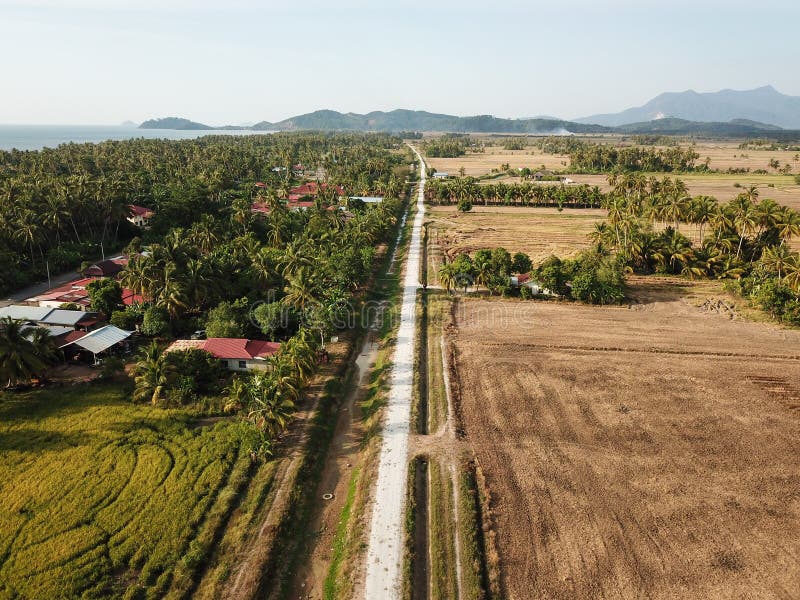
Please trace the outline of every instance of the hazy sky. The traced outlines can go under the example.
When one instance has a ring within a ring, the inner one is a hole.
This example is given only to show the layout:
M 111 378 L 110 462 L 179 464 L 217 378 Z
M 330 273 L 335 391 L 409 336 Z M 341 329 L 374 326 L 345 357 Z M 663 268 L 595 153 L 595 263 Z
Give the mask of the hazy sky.
M 557 0 L 539 1 L 403 0 L 0 0 L 0 123 L 107 124 L 165 116 L 182 116 L 213 125 L 276 120 L 322 108 L 357 112 L 405 108 L 464 115 L 483 114 L 517 118 L 545 114 L 568 118 L 638 106 L 662 91 L 744 89 L 771 84 L 784 93 L 800 96 L 800 1 L 774 0 Z

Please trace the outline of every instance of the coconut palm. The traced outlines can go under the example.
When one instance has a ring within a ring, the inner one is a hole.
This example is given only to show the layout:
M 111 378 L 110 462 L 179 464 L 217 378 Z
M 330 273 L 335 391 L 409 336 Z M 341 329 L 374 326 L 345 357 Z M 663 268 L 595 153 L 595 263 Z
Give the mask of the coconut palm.
M 153 346 L 150 350 L 136 365 L 134 370 L 135 378 L 135 388 L 133 397 L 135 401 L 148 401 L 155 406 L 162 399 L 165 391 L 174 381 L 177 376 L 177 372 L 175 366 L 169 363 L 161 356 L 154 358 L 152 354 Z
M 6 383 L 7 387 L 26 382 L 32 378 L 43 373 L 50 362 L 47 356 L 42 354 L 42 349 L 30 338 L 39 337 L 38 328 L 7 317 L 0 320 L 0 376 Z
M 778 280 L 781 281 L 787 265 L 791 260 L 793 255 L 785 245 L 775 246 L 764 248 L 760 261 L 765 268 L 773 272 L 777 273 Z

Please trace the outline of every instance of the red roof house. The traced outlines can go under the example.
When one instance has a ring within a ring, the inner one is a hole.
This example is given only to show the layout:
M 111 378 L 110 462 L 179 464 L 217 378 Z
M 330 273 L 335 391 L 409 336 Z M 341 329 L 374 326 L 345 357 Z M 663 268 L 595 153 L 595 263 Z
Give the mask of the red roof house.
M 276 342 L 238 338 L 210 338 L 205 340 L 177 340 L 167 348 L 165 352 L 198 349 L 206 351 L 222 361 L 229 370 L 240 371 L 248 371 L 256 369 L 263 369 L 267 367 L 266 359 L 276 353 L 280 348 L 280 343 Z

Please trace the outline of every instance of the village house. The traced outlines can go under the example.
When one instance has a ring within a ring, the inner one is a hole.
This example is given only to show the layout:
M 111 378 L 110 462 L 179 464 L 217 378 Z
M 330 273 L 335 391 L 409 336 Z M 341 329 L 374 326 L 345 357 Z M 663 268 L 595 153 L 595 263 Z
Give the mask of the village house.
M 100 323 L 99 313 L 87 312 L 80 310 L 67 310 L 49 307 L 21 305 L 11 305 L 0 308 L 0 319 L 9 318 L 16 321 L 20 321 L 47 328 L 68 328 L 74 331 L 90 331 Z
M 265 370 L 268 366 L 267 359 L 278 351 L 281 343 L 276 342 L 235 338 L 209 338 L 204 340 L 185 339 L 176 341 L 165 350 L 165 352 L 182 351 L 193 349 L 204 350 L 219 359 L 228 370 L 244 372 L 242 371 Z
M 128 205 L 129 215 L 126 219 L 134 225 L 143 229 L 147 229 L 150 218 L 154 215 L 154 211 L 148 208 L 136 205 Z
M 43 294 L 29 298 L 24 302 L 44 308 L 58 308 L 64 304 L 74 304 L 84 311 L 89 310 L 91 303 L 86 287 L 88 283 L 94 281 L 97 277 L 86 277 L 49 290 Z M 122 301 L 127 306 L 144 303 L 145 299 L 143 296 L 136 294 L 128 288 L 122 288 Z

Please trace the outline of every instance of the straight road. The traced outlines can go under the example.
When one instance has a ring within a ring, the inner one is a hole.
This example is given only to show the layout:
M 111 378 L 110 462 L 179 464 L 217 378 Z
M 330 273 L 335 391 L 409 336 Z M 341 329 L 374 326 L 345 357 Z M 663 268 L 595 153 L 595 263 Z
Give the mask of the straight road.
M 420 176 L 417 201 L 417 211 L 412 228 L 412 233 L 407 257 L 401 308 L 401 318 L 393 361 L 390 392 L 384 418 L 382 441 L 368 547 L 365 586 L 365 599 L 370 600 L 393 600 L 400 599 L 403 549 L 404 513 L 406 496 L 408 449 L 416 335 L 416 303 L 417 291 L 421 286 L 419 278 L 422 232 L 424 217 L 424 191 L 426 180 L 425 163 L 418 151 L 412 147 L 419 161 Z

